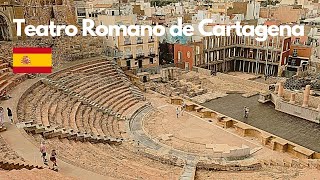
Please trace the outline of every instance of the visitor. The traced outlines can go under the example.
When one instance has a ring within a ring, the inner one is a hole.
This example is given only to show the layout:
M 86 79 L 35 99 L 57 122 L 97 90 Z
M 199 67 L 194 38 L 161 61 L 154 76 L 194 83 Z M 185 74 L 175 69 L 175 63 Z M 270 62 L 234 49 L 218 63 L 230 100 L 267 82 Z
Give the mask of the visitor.
M 245 106 L 244 109 L 244 117 L 247 118 L 248 118 L 249 108 Z
M 56 155 L 57 155 L 55 150 L 52 150 L 50 158 L 50 160 L 53 164 L 53 169 L 55 170 L 57 166 L 56 161 Z
M 0 107 L 0 127 L 3 127 L 4 123 L 4 111 L 3 107 Z
M 12 112 L 10 108 L 7 108 L 7 114 L 11 124 L 13 124 L 13 117 Z
M 181 111 L 181 116 L 183 116 L 183 113 L 185 109 L 185 105 L 186 106 L 184 101 L 182 102 Z
M 179 116 L 179 107 L 177 107 L 176 110 L 176 115 L 178 119 Z
M 41 154 L 43 161 L 45 165 L 49 165 L 48 164 L 47 162 L 48 162 L 46 158 L 46 149 L 45 142 L 41 142 L 40 149 Z
M 6 90 L 4 90 L 0 92 L 0 96 L 2 100 L 7 100 L 11 98 L 11 96 L 7 94 Z

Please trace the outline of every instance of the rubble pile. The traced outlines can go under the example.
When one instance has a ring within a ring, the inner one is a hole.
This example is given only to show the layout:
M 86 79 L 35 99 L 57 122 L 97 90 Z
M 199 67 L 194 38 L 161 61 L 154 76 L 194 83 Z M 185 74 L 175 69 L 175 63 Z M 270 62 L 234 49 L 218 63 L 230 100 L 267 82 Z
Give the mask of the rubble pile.
M 292 77 L 286 80 L 284 85 L 286 89 L 295 90 L 302 90 L 306 85 L 310 85 L 312 90 L 320 91 L 320 74 L 317 75 L 300 78 L 298 78 Z
M 182 80 L 177 80 L 173 81 L 170 81 L 166 83 L 160 83 L 150 82 L 149 85 L 151 88 L 153 90 L 161 94 L 168 96 L 180 96 L 191 99 L 192 98 L 207 93 L 207 91 L 206 89 L 202 89 L 200 85 L 194 85 L 193 83 L 184 81 Z

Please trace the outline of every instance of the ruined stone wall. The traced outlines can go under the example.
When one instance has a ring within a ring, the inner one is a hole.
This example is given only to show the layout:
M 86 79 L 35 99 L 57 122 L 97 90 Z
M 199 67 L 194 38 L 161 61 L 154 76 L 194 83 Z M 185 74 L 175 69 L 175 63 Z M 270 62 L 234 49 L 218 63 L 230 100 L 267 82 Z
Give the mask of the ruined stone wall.
M 77 36 L 72 37 L 64 36 L 54 38 L 48 37 L 36 37 L 28 38 L 27 40 L 10 42 L 4 42 L 0 44 L 0 52 L 1 52 L 0 56 L 10 62 L 12 62 L 12 47 L 52 47 L 52 54 L 53 66 L 56 67 L 60 65 L 64 61 L 74 61 L 87 58 L 99 56 L 103 55 L 104 52 L 103 41 L 101 37 L 95 37 L 87 36 L 89 37 Z
M 54 21 L 57 24 L 63 24 L 67 25 L 70 24 L 77 25 L 76 20 L 75 12 L 75 8 L 72 0 L 51 0 L 47 1 L 41 0 L 40 1 L 34 0 L 23 0 L 14 2 L 9 0 L 1 0 L 0 2 L 0 12 L 4 13 L 9 20 L 9 26 L 12 32 L 12 40 L 16 41 L 17 40 L 22 40 L 28 38 L 22 32 L 22 37 L 17 37 L 16 32 L 16 25 L 13 21 L 13 19 L 25 19 L 27 23 L 22 25 L 22 29 L 24 29 L 25 25 L 32 25 L 36 26 L 41 25 L 48 25 L 50 21 Z M 5 3 L 7 5 L 1 5 Z
M 44 25 L 48 24 L 51 20 L 55 21 L 55 23 L 64 24 L 76 24 L 75 10 L 73 0 L 65 0 L 45 1 L 27 0 L 23 0 L 21 5 L 24 9 L 24 17 L 26 20 L 27 24 L 38 25 Z
M 241 80 L 238 78 L 234 76 L 226 74 L 219 73 L 219 75 L 217 77 L 224 80 L 225 81 L 232 82 L 239 85 L 243 86 L 243 89 L 247 88 L 251 88 L 259 91 L 260 92 L 267 91 L 268 89 L 268 85 L 263 83 L 258 82 L 249 80 Z

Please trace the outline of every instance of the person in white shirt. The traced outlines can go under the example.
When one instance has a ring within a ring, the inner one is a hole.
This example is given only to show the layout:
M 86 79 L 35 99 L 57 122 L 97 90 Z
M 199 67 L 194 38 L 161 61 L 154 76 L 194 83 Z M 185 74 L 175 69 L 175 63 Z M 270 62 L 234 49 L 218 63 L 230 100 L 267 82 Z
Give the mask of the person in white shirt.
M 176 112 L 177 119 L 179 116 L 180 110 L 179 112 L 179 107 L 177 107 Z
M 245 106 L 244 109 L 244 117 L 247 118 L 248 118 L 249 110 L 249 108 Z

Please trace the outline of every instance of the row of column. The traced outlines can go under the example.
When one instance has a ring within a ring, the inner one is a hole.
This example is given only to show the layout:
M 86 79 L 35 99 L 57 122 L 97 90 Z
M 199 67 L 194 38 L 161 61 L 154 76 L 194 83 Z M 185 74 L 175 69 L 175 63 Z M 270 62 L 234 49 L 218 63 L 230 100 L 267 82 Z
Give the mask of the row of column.
M 306 85 L 303 95 L 303 98 L 302 107 L 308 107 L 309 105 L 309 100 L 311 87 L 310 85 Z M 277 88 L 276 86 L 276 91 L 280 97 L 284 97 L 284 89 L 283 82 L 279 82 Z M 298 93 L 291 93 L 290 98 L 290 99 L 289 103 L 294 104 L 296 101 L 296 94 Z M 319 103 L 317 110 L 320 111 L 320 105 Z

